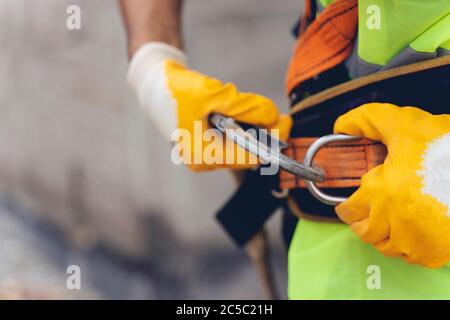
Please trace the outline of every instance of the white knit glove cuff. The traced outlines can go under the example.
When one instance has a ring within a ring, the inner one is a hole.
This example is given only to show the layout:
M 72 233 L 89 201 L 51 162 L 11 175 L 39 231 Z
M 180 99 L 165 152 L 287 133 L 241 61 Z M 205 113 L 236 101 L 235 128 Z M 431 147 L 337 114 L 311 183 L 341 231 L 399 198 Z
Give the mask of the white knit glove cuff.
M 141 106 L 146 112 L 166 139 L 170 139 L 172 134 L 177 127 L 177 103 L 169 89 L 166 71 L 165 67 L 168 60 L 172 60 L 184 65 L 186 64 L 186 56 L 184 52 L 168 44 L 159 42 L 151 42 L 142 46 L 134 55 L 130 63 L 127 78 L 128 84 L 134 89 L 138 96 Z

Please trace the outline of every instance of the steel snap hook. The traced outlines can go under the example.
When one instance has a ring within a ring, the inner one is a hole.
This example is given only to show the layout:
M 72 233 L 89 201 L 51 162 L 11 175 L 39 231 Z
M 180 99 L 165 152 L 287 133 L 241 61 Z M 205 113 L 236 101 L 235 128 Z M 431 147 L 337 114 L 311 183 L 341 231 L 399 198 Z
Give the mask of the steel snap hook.
M 281 168 L 303 179 L 318 182 L 323 182 L 325 178 L 324 172 L 320 169 L 306 165 L 288 157 L 281 153 L 280 149 L 287 147 L 287 143 L 265 133 L 268 139 L 259 140 L 256 136 L 244 131 L 240 125 L 233 119 L 214 112 L 209 118 L 210 123 L 229 139 L 230 139 L 235 143 L 260 159 L 262 163 L 268 164 L 272 163 L 277 165 Z M 262 140 L 277 141 L 278 148 L 273 148 L 264 141 Z

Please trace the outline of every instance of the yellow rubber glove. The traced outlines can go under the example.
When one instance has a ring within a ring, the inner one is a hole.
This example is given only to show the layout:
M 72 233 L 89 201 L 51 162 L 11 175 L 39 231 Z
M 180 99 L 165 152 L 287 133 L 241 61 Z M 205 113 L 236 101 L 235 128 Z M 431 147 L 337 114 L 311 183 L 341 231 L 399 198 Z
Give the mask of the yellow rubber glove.
M 186 65 L 184 53 L 175 48 L 163 43 L 148 43 L 138 50 L 130 63 L 129 76 L 129 82 L 136 90 L 141 100 L 141 104 L 167 137 L 170 137 L 177 128 L 187 130 L 191 137 L 202 137 L 206 130 L 210 128 L 208 116 L 214 112 L 229 116 L 239 121 L 269 129 L 279 129 L 279 139 L 287 139 L 293 122 L 288 115 L 280 115 L 276 105 L 269 99 L 253 93 L 240 93 L 233 84 L 225 84 L 217 80 L 188 69 Z M 220 139 L 210 138 L 220 147 L 211 152 L 207 152 L 206 148 L 212 149 L 210 142 L 200 139 L 191 139 L 189 146 L 180 151 L 183 160 L 195 171 L 208 170 L 219 168 L 228 168 L 239 169 L 255 167 L 255 157 L 250 157 L 246 154 L 243 164 L 238 162 L 238 147 L 232 143 L 227 143 L 219 135 Z M 228 159 L 227 163 L 214 162 L 214 159 Z
M 450 261 L 450 115 L 434 115 L 413 107 L 398 107 L 390 104 L 372 103 L 357 108 L 338 118 L 335 124 L 334 132 L 365 137 L 382 142 L 388 147 L 388 155 L 383 165 L 376 167 L 363 176 L 360 188 L 345 202 L 335 208 L 339 217 L 352 228 L 363 241 L 373 244 L 379 251 L 386 255 L 403 257 L 408 262 L 434 268 L 442 266 Z

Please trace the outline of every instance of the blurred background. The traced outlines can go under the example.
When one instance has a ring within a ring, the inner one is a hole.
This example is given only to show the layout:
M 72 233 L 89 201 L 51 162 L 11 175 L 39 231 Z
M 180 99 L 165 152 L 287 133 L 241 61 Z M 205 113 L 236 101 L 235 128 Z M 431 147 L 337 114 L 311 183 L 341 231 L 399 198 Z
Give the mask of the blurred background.
M 214 215 L 236 188 L 228 172 L 196 174 L 170 162 L 170 147 L 139 107 L 135 95 L 125 85 L 127 67 L 126 42 L 119 10 L 115 0 L 39 0 L 0 0 L 0 9 L 0 190 L 0 297 L 12 297 L 162 299 L 246 299 L 263 298 L 257 276 L 242 250 L 237 249 L 216 222 Z M 283 111 L 288 109 L 283 87 L 285 73 L 294 41 L 290 31 L 301 11 L 301 0 L 185 0 L 184 35 L 191 67 L 225 81 L 235 82 L 241 90 L 261 93 L 275 100 Z M 281 216 L 277 213 L 269 223 L 275 275 L 280 292 L 286 291 L 286 253 L 279 234 Z M 81 30 L 66 29 L 67 7 L 73 3 L 81 7 Z M 80 266 L 82 290 L 66 289 L 67 267 L 73 264 Z

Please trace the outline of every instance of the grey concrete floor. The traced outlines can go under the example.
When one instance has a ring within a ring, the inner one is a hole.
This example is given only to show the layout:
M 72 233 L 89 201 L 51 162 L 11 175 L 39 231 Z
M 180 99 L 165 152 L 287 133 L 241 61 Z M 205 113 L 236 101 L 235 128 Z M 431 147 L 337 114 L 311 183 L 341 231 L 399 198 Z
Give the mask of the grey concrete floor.
M 151 261 L 133 260 L 101 246 L 85 250 L 78 250 L 65 241 L 58 229 L 35 217 L 34 213 L 29 211 L 7 197 L 0 197 L 0 253 L 2 257 L 0 261 L 0 298 L 24 299 L 240 299 L 263 298 L 256 275 L 243 254 L 237 251 L 223 250 L 206 246 L 199 248 L 191 248 L 185 252 L 162 252 L 159 256 L 163 263 L 155 263 Z M 81 271 L 81 289 L 70 290 L 65 283 L 69 276 L 67 270 L 70 265 L 77 265 Z M 284 290 L 284 279 L 279 278 L 284 274 L 285 265 L 282 261 L 286 258 L 276 251 L 273 256 L 275 276 L 279 290 Z

